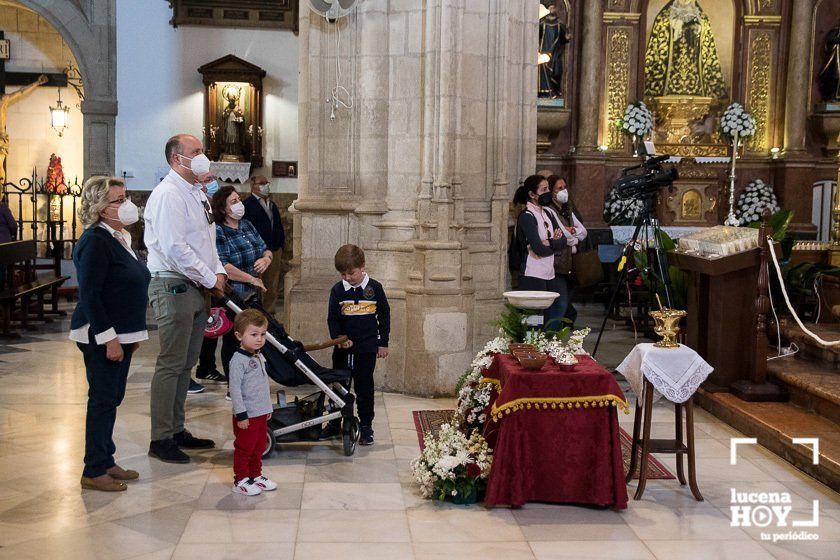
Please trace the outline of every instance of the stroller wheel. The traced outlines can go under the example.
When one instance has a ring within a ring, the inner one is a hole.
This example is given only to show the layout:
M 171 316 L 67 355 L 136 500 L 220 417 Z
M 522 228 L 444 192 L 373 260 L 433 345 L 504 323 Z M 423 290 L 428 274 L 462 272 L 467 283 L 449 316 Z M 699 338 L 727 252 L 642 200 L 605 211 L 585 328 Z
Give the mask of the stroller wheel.
M 266 447 L 262 457 L 264 459 L 271 457 L 275 449 L 276 445 L 276 437 L 270 426 L 267 430 Z
M 352 456 L 355 452 L 357 443 L 360 436 L 359 420 L 355 417 L 350 418 L 352 419 L 343 418 L 342 425 L 343 450 L 345 456 Z

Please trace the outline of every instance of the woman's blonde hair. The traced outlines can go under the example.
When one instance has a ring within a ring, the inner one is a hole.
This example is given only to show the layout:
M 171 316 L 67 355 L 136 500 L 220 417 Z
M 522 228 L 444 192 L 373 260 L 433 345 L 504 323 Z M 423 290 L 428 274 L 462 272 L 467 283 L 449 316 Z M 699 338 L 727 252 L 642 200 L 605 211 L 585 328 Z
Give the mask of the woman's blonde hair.
M 109 176 L 94 176 L 85 181 L 81 193 L 81 200 L 80 207 L 78 212 L 80 220 L 85 230 L 99 223 L 100 219 L 100 213 L 109 205 L 108 196 L 110 187 L 115 186 L 125 186 L 124 182 L 120 179 Z

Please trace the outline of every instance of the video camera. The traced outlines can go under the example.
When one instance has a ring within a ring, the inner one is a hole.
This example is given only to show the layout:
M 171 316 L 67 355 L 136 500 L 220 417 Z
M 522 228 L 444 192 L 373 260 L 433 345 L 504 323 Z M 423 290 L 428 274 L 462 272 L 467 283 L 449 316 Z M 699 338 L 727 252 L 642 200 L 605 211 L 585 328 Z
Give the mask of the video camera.
M 650 198 L 662 187 L 671 187 L 674 180 L 679 178 L 677 169 L 673 167 L 667 170 L 663 169 L 662 164 L 670 158 L 669 154 L 650 158 L 640 165 L 623 169 L 621 174 L 615 181 L 613 185 L 621 199 Z M 629 174 L 628 172 L 642 168 L 642 173 Z

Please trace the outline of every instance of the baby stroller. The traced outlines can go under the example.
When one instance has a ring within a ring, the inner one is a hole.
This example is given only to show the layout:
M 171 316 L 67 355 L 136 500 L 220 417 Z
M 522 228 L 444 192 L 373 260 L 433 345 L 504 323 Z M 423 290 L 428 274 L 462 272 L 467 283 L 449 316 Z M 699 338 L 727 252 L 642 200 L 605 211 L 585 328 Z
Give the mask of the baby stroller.
M 320 390 L 290 403 L 285 402 L 285 391 L 277 391 L 277 401 L 273 406 L 272 416 L 268 421 L 266 448 L 263 457 L 270 457 L 278 442 L 318 441 L 324 423 L 340 420 L 344 455 L 349 456 L 354 454 L 360 434 L 359 421 L 353 412 L 355 396 L 344 387 L 349 384 L 351 375 L 350 371 L 325 368 L 319 365 L 306 351 L 327 348 L 344 342 L 346 337 L 307 347 L 291 338 L 282 326 L 252 298 L 243 299 L 230 290 L 223 299 L 224 304 L 237 315 L 246 307 L 260 311 L 268 320 L 267 343 L 261 351 L 266 361 L 266 367 L 269 377 L 281 386 L 292 387 L 313 384 Z

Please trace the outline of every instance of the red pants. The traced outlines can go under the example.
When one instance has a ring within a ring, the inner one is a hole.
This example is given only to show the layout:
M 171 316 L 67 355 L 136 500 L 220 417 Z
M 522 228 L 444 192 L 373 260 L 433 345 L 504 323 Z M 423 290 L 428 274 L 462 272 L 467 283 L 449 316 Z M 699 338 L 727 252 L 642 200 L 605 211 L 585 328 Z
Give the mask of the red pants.
M 237 418 L 233 416 L 233 429 L 235 438 L 233 466 L 235 479 L 238 481 L 244 478 L 255 478 L 261 476 L 262 457 L 266 444 L 267 422 L 267 415 L 250 418 L 248 428 L 242 429 L 237 426 Z

